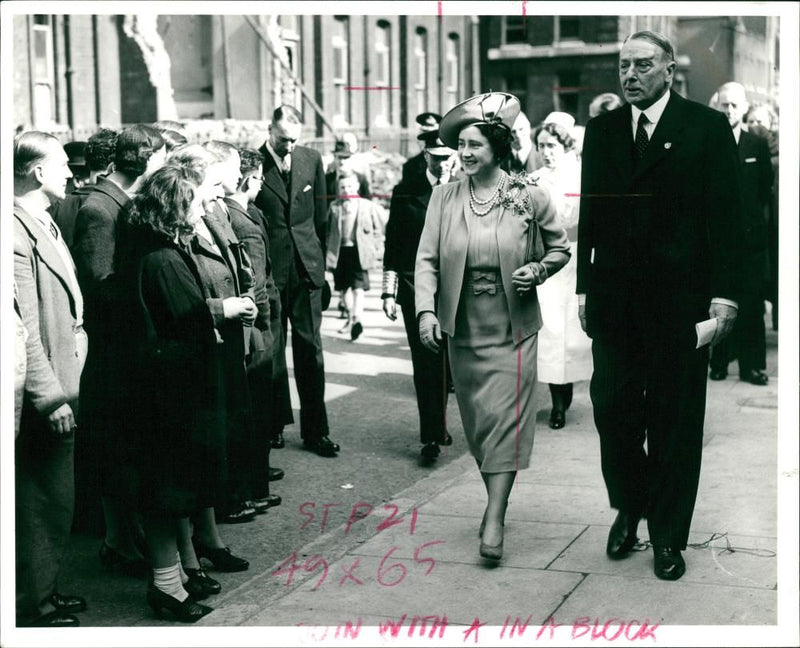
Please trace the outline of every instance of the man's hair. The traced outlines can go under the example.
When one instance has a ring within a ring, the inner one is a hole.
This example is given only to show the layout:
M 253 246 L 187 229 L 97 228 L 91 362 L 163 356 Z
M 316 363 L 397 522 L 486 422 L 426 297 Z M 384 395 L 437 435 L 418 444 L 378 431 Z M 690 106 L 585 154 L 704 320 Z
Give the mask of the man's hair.
M 239 148 L 240 162 L 240 171 L 243 181 L 247 175 L 255 171 L 263 165 L 263 158 L 262 154 L 255 150 L 250 148 Z
M 297 109 L 290 105 L 282 104 L 273 111 L 272 122 L 276 123 L 280 121 L 297 124 L 303 124 L 302 117 L 300 113 Z
M 619 96 L 608 91 L 597 96 L 590 102 L 589 109 L 589 114 L 590 118 L 615 109 L 623 105 L 623 103 Z
M 628 36 L 625 40 L 623 44 L 635 39 L 641 40 L 645 40 L 657 46 L 665 53 L 668 60 L 673 61 L 675 60 L 674 48 L 668 38 L 659 33 L 647 30 L 638 31 Z
M 218 162 L 226 162 L 234 153 L 238 153 L 238 149 L 234 145 L 218 140 L 211 140 L 203 143 L 203 147 L 215 156 Z
M 118 133 L 114 130 L 103 128 L 91 136 L 87 141 L 84 154 L 87 168 L 91 171 L 100 171 L 105 170 L 114 159 L 116 151 L 116 146 L 118 137 Z
M 49 142 L 54 141 L 60 144 L 57 138 L 50 134 L 39 131 L 28 131 L 17 135 L 14 139 L 13 152 L 14 150 L 14 174 L 15 178 L 24 178 L 29 175 L 34 167 L 40 162 L 46 158 L 49 152 L 48 148 Z
M 155 128 L 160 131 L 167 130 L 172 130 L 180 133 L 186 128 L 185 124 L 177 121 L 171 120 L 160 120 L 152 124 L 153 128 Z
M 115 170 L 135 178 L 140 176 L 144 173 L 149 158 L 158 150 L 165 146 L 165 142 L 158 131 L 152 127 L 142 124 L 138 124 L 121 131 L 118 135 L 115 152 Z
M 180 146 L 188 143 L 188 139 L 178 131 L 167 129 L 160 131 L 166 145 L 168 153 Z

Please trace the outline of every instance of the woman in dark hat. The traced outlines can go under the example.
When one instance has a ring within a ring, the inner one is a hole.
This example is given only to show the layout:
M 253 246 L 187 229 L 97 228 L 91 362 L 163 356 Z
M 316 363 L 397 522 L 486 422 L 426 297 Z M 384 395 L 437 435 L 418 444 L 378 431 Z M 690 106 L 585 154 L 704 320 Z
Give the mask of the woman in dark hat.
M 529 467 L 534 435 L 537 337 L 541 319 L 535 288 L 567 263 L 570 253 L 565 231 L 556 224 L 556 213 L 547 191 L 525 183 L 521 176 L 508 176 L 499 165 L 510 151 L 511 127 L 520 110 L 517 98 L 505 93 L 487 93 L 462 102 L 443 117 L 439 131 L 442 141 L 458 153 L 466 179 L 434 188 L 418 250 L 415 273 L 416 305 L 421 342 L 435 352 L 447 334 L 453 381 L 467 440 L 487 488 L 488 502 L 480 530 L 480 556 L 500 560 L 503 549 L 503 526 L 508 499 L 517 471 Z M 529 230 L 538 226 L 545 253 L 537 260 L 530 259 Z

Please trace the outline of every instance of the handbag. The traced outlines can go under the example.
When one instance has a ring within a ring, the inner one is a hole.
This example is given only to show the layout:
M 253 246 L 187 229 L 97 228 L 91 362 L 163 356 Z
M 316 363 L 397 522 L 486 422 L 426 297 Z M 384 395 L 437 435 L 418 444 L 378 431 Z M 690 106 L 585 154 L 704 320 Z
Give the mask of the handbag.
M 544 245 L 538 221 L 534 212 L 528 225 L 525 255 L 524 259 L 525 263 L 537 262 L 541 262 L 545 255 Z M 528 188 L 526 187 L 529 196 L 531 209 L 532 211 L 534 202 L 532 197 Z

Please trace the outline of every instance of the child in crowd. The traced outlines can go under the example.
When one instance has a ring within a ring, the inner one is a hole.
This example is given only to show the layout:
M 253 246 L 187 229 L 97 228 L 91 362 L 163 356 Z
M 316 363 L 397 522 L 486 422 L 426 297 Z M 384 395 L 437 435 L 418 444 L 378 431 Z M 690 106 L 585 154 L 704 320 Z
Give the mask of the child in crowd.
M 359 179 L 353 172 L 346 172 L 339 176 L 337 198 L 328 209 L 329 231 L 327 247 L 327 267 L 334 273 L 334 288 L 339 291 L 349 314 L 348 320 L 341 332 L 350 331 L 351 340 L 356 340 L 363 331 L 362 317 L 364 305 L 364 292 L 369 289 L 369 270 L 374 266 L 377 256 L 376 248 L 382 232 L 382 224 L 385 220 L 378 205 L 358 195 Z

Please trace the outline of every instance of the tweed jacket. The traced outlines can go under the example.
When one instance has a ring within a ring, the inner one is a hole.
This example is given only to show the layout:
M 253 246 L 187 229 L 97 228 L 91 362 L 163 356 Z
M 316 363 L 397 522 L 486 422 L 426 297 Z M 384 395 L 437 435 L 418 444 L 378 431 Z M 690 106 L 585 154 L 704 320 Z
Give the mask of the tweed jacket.
M 415 270 L 416 315 L 426 311 L 436 312 L 443 332 L 452 336 L 455 330 L 455 321 L 465 273 L 469 230 L 469 196 L 468 179 L 435 187 L 430 200 L 417 254 Z M 525 263 L 528 221 L 501 207 L 496 234 L 500 257 L 500 274 L 510 313 L 513 339 L 518 342 L 536 333 L 543 324 L 535 289 L 520 297 L 512 283 L 511 274 Z M 533 201 L 532 212 L 540 227 L 545 253 L 541 262 L 550 277 L 567 263 L 570 257 L 569 244 L 565 231 L 557 224 L 556 211 L 547 191 L 538 187 L 529 187 Z
M 45 417 L 62 405 L 78 400 L 81 375 L 87 353 L 75 331 L 78 317 L 74 287 L 68 276 L 68 271 L 53 242 L 43 233 L 33 217 L 20 206 L 14 205 L 14 276 L 18 292 L 18 301 L 22 319 L 29 335 L 26 347 L 27 371 L 24 399 L 40 414 Z
M 356 219 L 354 230 L 360 265 L 363 270 L 368 270 L 374 267 L 377 255 L 376 247 L 379 243 L 382 230 L 382 219 L 379 212 L 381 208 L 370 201 L 363 198 L 354 199 L 357 205 Z M 343 201 L 337 200 L 331 206 L 329 210 L 329 230 L 327 246 L 327 269 L 333 270 L 337 267 L 340 250 L 342 233 Z

